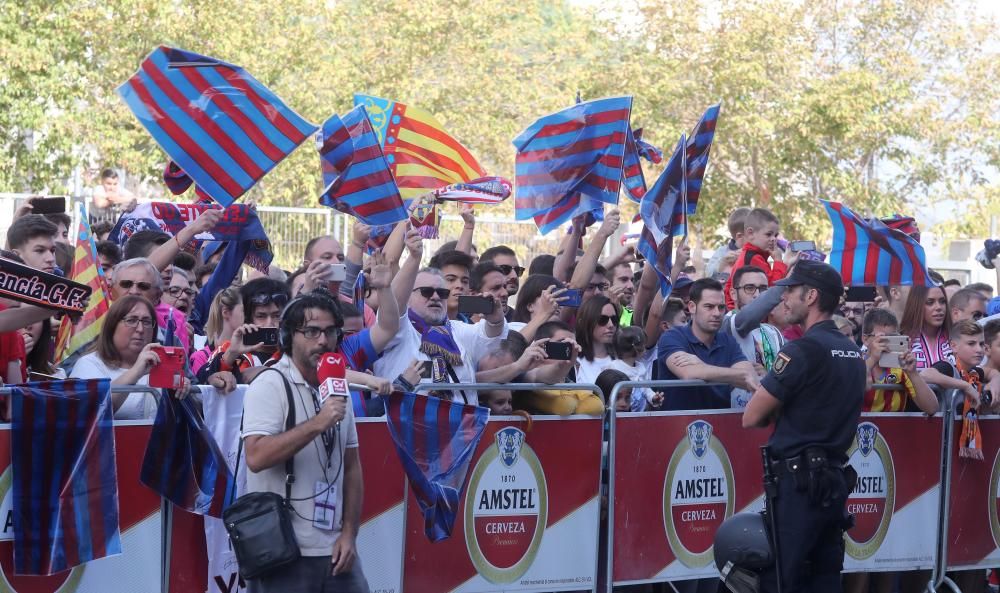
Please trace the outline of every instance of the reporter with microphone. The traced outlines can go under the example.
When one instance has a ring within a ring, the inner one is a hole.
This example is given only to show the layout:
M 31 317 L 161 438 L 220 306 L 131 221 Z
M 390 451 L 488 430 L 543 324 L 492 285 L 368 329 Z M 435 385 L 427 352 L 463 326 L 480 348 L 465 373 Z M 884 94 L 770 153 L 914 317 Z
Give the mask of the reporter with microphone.
M 249 593 L 288 592 L 365 592 L 369 590 L 356 551 L 363 487 L 354 414 L 347 400 L 346 358 L 341 350 L 343 320 L 333 296 L 323 290 L 300 295 L 285 307 L 279 327 L 280 360 L 254 378 L 245 397 L 243 432 L 246 459 L 248 492 L 273 492 L 285 498 L 300 557 L 247 581 Z

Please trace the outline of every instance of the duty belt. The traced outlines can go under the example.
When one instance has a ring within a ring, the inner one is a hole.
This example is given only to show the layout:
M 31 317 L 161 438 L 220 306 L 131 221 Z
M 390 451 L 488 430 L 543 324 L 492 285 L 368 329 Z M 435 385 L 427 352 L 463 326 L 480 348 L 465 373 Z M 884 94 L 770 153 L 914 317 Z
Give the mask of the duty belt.
M 844 464 L 831 462 L 828 458 L 826 452 L 819 448 L 809 448 L 803 453 L 799 455 L 783 459 L 771 459 L 771 469 L 777 477 L 792 475 L 801 472 L 807 472 L 811 470 L 823 468 L 844 469 Z

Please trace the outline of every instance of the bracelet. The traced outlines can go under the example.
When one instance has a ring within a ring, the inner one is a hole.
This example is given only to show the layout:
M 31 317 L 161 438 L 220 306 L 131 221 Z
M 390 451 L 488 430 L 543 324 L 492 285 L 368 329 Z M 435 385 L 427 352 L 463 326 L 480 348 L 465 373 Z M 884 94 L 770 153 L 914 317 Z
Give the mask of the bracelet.
M 183 249 L 183 247 L 179 241 L 178 236 L 175 234 L 173 238 L 178 248 L 179 249 Z
M 362 244 L 355 241 L 352 241 L 352 246 L 356 247 L 361 250 L 364 251 L 365 247 L 365 244 Z
M 412 384 L 401 375 L 398 375 L 394 383 L 403 388 L 404 391 L 411 392 L 415 390 L 415 386 Z
M 465 227 L 464 225 L 464 230 L 474 230 L 474 225 L 472 226 L 466 225 Z

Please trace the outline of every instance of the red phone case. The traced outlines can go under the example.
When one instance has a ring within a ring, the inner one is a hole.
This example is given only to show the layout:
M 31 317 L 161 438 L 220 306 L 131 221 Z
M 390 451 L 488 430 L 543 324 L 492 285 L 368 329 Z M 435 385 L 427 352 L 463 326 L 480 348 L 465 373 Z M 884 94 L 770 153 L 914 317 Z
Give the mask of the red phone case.
M 186 357 L 182 348 L 176 347 L 159 346 L 155 348 L 160 358 L 160 363 L 152 368 L 149 375 L 149 386 L 158 388 L 175 389 L 179 387 L 184 375 L 183 371 Z

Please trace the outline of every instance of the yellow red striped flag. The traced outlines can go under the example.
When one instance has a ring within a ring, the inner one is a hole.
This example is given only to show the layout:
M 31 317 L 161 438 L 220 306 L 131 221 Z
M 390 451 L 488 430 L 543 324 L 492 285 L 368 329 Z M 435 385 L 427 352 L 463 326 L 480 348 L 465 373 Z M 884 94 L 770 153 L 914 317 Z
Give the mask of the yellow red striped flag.
M 357 93 L 354 97 L 355 106 L 364 104 L 403 199 L 410 200 L 447 185 L 466 182 L 485 176 L 485 172 L 473 156 L 461 143 L 448 133 L 434 116 L 425 110 L 390 100 Z
M 58 330 L 54 360 L 58 363 L 97 338 L 110 305 L 107 281 L 99 264 L 96 247 L 84 206 L 80 203 L 80 222 L 77 235 L 73 266 L 69 278 L 74 281 L 89 286 L 93 291 L 87 308 L 74 325 L 68 315 L 64 316 Z

